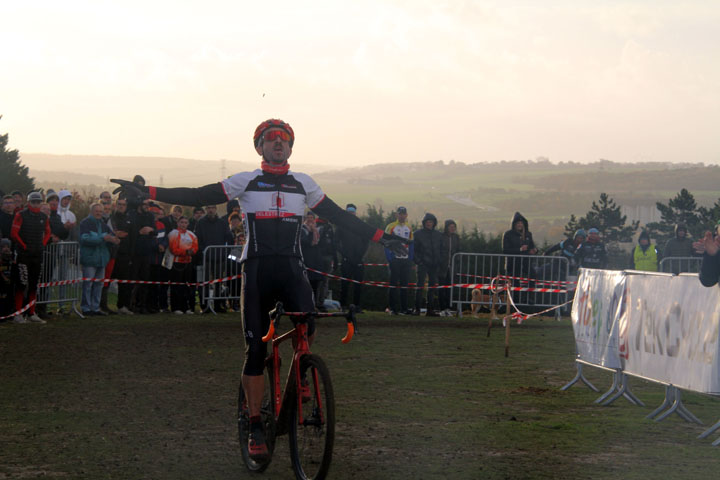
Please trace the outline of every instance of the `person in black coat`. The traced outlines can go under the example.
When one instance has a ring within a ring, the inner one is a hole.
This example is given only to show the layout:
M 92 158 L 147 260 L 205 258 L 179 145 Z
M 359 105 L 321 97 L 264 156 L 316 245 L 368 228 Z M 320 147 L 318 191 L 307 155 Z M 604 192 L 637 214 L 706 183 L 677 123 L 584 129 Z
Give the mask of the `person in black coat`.
M 531 279 L 530 263 L 530 259 L 521 259 L 514 256 L 521 255 L 536 255 L 538 252 L 533 239 L 532 234 L 529 230 L 528 220 L 519 212 L 515 212 L 511 224 L 511 229 L 505 232 L 503 236 L 503 254 L 513 256 L 506 259 L 506 268 L 507 274 L 513 277 L 513 285 L 518 286 L 523 280 L 528 282 L 531 289 L 534 285 Z M 518 301 L 527 301 L 528 295 L 518 295 Z
M 154 215 L 148 211 L 150 201 L 146 200 L 128 215 L 132 223 L 133 249 L 132 255 L 131 278 L 135 280 L 150 281 L 150 258 L 155 249 L 155 242 L 156 232 Z M 154 313 L 149 310 L 147 302 L 148 296 L 148 285 L 144 284 L 136 284 L 133 290 L 134 306 L 134 312 L 143 314 Z
M 206 214 L 198 220 L 194 232 L 198 239 L 199 248 L 198 252 L 201 264 L 205 261 L 202 256 L 205 249 L 210 246 L 233 245 L 233 238 L 228 223 L 217 216 L 217 205 L 209 205 L 205 207 Z M 203 264 L 203 267 L 209 272 L 210 278 L 222 278 L 226 263 L 224 258 L 219 255 L 211 254 L 207 261 L 207 265 Z M 201 291 L 201 301 L 203 310 L 207 310 L 208 306 L 205 299 L 210 295 L 209 287 L 205 286 Z M 215 300 L 213 304 L 215 312 L 222 313 L 227 311 L 223 301 Z M 219 296 L 220 293 L 221 283 L 214 283 L 214 296 Z
M 428 288 L 426 300 L 426 316 L 437 316 L 436 288 L 438 284 L 438 274 L 443 258 L 442 250 L 443 236 L 436 228 L 438 219 L 431 213 L 426 213 L 422 221 L 422 228 L 413 233 L 414 241 L 414 260 L 417 266 L 417 285 L 414 314 L 419 314 L 423 301 L 423 289 L 426 277 L 428 281 Z
M 363 259 L 369 245 L 369 240 L 360 237 L 343 228 L 338 227 L 336 231 L 336 246 L 341 258 L 341 276 L 358 282 L 362 282 L 364 278 L 364 268 Z M 340 302 L 343 307 L 349 306 L 348 300 L 351 282 L 344 280 L 341 284 Z M 353 304 L 361 311 L 361 307 L 362 283 L 353 283 Z M 356 216 L 356 206 L 351 203 L 346 205 L 346 211 Z
M 2 200 L 2 206 L 0 210 L 0 231 L 2 238 L 10 238 L 11 229 L 15 213 L 15 202 L 12 195 L 5 195 Z

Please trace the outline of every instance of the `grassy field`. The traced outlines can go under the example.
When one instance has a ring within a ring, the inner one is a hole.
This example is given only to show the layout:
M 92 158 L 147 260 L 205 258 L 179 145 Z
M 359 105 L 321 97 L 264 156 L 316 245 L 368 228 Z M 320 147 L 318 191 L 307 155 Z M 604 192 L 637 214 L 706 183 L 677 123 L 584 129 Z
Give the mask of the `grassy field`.
M 323 355 L 331 370 L 336 394 L 338 423 L 331 477 L 343 479 L 496 479 L 713 478 L 720 451 L 697 437 L 704 429 L 673 416 L 659 424 L 643 418 L 662 402 L 663 392 L 659 386 L 634 380 L 634 392 L 649 406 L 641 409 L 621 400 L 606 408 L 592 403 L 598 395 L 579 385 L 563 393 L 558 389 L 574 376 L 572 330 L 569 320 L 533 319 L 512 328 L 510 357 L 504 358 L 504 333 L 497 327 L 486 337 L 487 318 L 396 317 L 371 312 L 359 318 L 359 333 L 348 346 L 339 343 L 345 328 L 342 321 L 321 320 L 314 352 Z M 263 475 L 252 475 L 245 470 L 238 451 L 234 416 L 243 345 L 239 315 L 147 316 L 56 320 L 44 325 L 0 324 L 0 478 L 165 479 L 293 479 L 286 438 L 279 438 L 274 461 Z M 709 425 L 720 417 L 717 400 L 686 393 L 686 406 Z M 610 386 L 610 375 L 591 369 L 587 375 L 601 390 Z

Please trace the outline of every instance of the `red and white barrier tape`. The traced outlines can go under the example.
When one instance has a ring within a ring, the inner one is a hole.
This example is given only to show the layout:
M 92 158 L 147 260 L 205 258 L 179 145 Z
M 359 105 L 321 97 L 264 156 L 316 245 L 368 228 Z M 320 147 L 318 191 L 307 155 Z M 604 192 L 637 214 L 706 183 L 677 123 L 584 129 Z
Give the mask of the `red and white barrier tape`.
M 23 313 L 32 307 L 36 302 L 36 300 L 31 301 L 31 302 L 24 306 L 19 310 L 11 314 L 4 316 L 0 317 L 0 320 L 3 320 L 14 317 Z
M 571 281 L 549 280 L 534 279 L 522 277 L 518 277 L 503 275 L 500 276 L 500 278 L 512 279 L 513 280 L 518 280 L 522 282 L 534 282 L 537 284 L 560 285 L 576 285 L 578 282 Z M 497 278 L 499 277 L 482 276 L 484 275 L 466 274 L 458 273 L 455 275 L 461 276 L 479 278 L 488 279 Z

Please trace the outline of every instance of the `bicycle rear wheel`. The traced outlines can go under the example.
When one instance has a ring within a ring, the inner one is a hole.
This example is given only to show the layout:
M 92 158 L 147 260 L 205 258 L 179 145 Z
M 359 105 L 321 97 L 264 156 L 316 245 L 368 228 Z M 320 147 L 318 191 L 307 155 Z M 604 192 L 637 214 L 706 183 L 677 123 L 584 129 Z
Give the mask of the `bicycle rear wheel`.
M 334 395 L 329 372 L 323 360 L 318 356 L 310 354 L 303 357 L 300 364 L 301 378 L 306 379 L 310 390 L 310 398 L 302 403 L 302 419 L 298 419 L 297 401 L 293 402 L 289 417 L 289 441 L 292 464 L 297 478 L 303 480 L 321 480 L 325 478 L 331 463 L 335 429 L 335 414 Z
M 248 440 L 250 429 L 250 423 L 246 400 L 242 384 L 239 385 L 238 404 L 238 433 L 242 456 L 245 464 L 249 471 L 259 473 L 264 471 L 270 465 L 275 442 L 275 422 L 272 404 L 274 385 L 272 379 L 272 372 L 270 368 L 266 368 L 264 373 L 265 381 L 265 387 L 263 399 L 261 407 L 261 415 L 265 433 L 266 442 L 270 455 L 270 459 L 266 462 L 257 462 L 250 458 L 248 450 Z

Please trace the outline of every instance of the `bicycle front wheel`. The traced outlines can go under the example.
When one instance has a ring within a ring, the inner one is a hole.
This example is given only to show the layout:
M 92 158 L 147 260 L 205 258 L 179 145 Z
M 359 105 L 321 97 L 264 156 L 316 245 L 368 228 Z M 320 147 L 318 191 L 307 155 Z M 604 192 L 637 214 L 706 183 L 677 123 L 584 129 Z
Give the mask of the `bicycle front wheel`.
M 302 382 L 307 384 L 309 388 L 309 396 L 304 396 L 302 404 L 302 418 L 299 419 L 297 401 L 293 402 L 289 417 L 289 442 L 292 464 L 297 478 L 303 480 L 320 480 L 326 478 L 331 462 L 335 429 L 335 413 L 334 396 L 329 371 L 321 358 L 312 354 L 304 356 L 301 360 L 300 368 Z
M 262 472 L 268 467 L 270 460 L 266 462 L 257 462 L 250 457 L 248 450 L 248 438 L 250 431 L 250 424 L 249 417 L 245 395 L 242 385 L 240 383 L 238 397 L 238 434 L 242 457 L 245 464 L 249 471 L 258 473 Z M 265 389 L 261 409 L 261 413 L 266 441 L 271 456 L 274 449 L 275 437 L 275 420 L 272 402 L 274 387 L 272 371 L 270 368 L 266 368 L 264 373 L 265 381 Z

